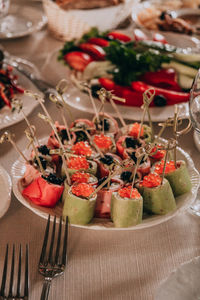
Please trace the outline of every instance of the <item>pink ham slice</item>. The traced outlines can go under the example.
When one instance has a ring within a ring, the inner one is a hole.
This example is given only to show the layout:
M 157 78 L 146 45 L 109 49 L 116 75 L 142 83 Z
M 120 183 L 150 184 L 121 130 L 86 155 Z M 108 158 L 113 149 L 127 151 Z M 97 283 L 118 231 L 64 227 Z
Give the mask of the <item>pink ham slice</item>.
M 40 176 L 40 172 L 31 165 L 30 164 L 26 164 L 26 170 L 23 176 L 20 180 L 20 182 L 23 188 L 24 187 L 25 187 L 29 185 L 33 180 Z

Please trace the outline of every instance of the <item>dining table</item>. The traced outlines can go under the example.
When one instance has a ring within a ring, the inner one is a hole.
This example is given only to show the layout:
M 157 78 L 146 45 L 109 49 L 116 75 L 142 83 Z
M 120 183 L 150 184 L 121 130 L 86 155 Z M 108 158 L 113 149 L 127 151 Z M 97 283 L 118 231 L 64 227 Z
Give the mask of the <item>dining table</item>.
M 70 226 L 69 230 L 66 268 L 63 275 L 54 279 L 50 290 L 49 299 L 74 300 L 137 300 L 153 300 L 160 284 L 178 267 L 183 263 L 200 255 L 200 218 L 190 213 L 190 208 L 161 224 L 138 230 L 95 230 Z M 43 278 L 38 271 L 38 265 L 46 224 L 46 220 L 24 206 L 18 200 L 12 192 L 10 207 L 0 221 L 0 281 L 2 272 L 6 245 L 19 244 L 25 245 L 27 242 L 29 249 L 29 262 L 30 300 L 40 299 Z M 48 27 L 46 25 L 42 30 L 21 38 L 0 40 L 0 44 L 12 55 L 26 59 L 34 64 L 42 74 L 44 81 L 46 73 L 42 73 L 42 67 L 51 53 L 57 49 L 62 48 L 63 42 L 57 39 L 48 31 Z M 185 150 L 192 158 L 196 168 L 200 171 L 200 154 L 195 146 L 193 138 L 193 129 L 190 132 L 179 138 L 179 146 Z M 4 143 L 0 148 L 0 163 L 10 175 L 12 165 L 19 156 L 10 143 Z M 38 138 L 44 138 L 50 131 L 49 126 L 42 120 L 38 118 L 38 113 L 42 111 L 38 105 L 29 116 L 30 123 L 35 124 Z M 24 120 L 9 127 L 10 131 L 15 134 L 15 141 L 20 149 L 24 149 L 27 145 L 27 140 L 24 132 L 26 125 Z M 47 103 L 47 109 L 53 119 L 61 122 L 61 117 L 53 103 Z M 91 118 L 91 114 L 70 107 L 74 118 Z M 167 128 L 164 135 L 168 139 L 171 135 L 171 129 Z M 155 132 L 158 132 L 158 124 L 154 123 Z M 52 72 L 51 76 L 56 84 L 57 80 Z M 0 132 L 1 136 L 5 130 L 4 128 Z

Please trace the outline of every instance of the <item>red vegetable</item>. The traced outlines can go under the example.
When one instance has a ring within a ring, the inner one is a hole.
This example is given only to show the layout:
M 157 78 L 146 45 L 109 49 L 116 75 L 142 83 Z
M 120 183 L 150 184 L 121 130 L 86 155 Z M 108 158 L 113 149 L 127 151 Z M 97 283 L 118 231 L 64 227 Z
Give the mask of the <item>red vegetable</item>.
M 165 44 L 167 44 L 168 43 L 163 35 L 159 33 L 154 33 L 153 37 L 153 41 L 159 42 Z
M 149 40 L 148 39 L 148 38 L 146 34 L 142 31 L 139 29 L 135 29 L 134 32 L 134 37 L 135 41 Z
M 176 91 L 181 92 L 181 89 L 176 80 L 176 73 L 174 69 L 170 68 L 168 69 L 163 69 L 153 72 L 147 72 L 140 77 L 140 80 L 152 85 L 156 86 L 161 88 L 168 89 Z
M 4 92 L 5 88 L 3 85 L 3 84 L 0 83 L 0 98 L 4 101 L 5 105 L 6 105 L 10 108 L 11 108 L 11 104 L 10 100 L 9 100 Z
M 116 39 L 124 42 L 128 42 L 132 39 L 130 37 L 122 33 L 113 31 L 113 32 L 108 33 L 108 34 L 107 36 L 111 39 Z
M 102 47 L 99 46 L 94 44 L 88 43 L 83 43 L 79 45 L 80 49 L 85 52 L 89 54 L 93 59 L 98 61 L 100 60 L 104 60 L 105 58 L 105 52 Z
M 103 87 L 108 90 L 109 90 L 109 91 L 114 89 L 115 87 L 115 82 L 112 80 L 108 78 L 99 78 L 99 82 L 102 86 Z
M 89 43 L 97 45 L 103 47 L 108 47 L 109 45 L 109 41 L 105 40 L 106 39 L 95 37 L 93 37 L 89 39 L 88 42 Z
M 67 53 L 64 57 L 65 60 L 70 66 L 71 67 L 78 71 L 83 71 L 88 64 L 93 60 L 91 56 L 89 54 L 78 51 L 75 51 Z
M 22 195 L 27 198 L 35 204 L 38 205 L 48 207 L 54 207 L 59 200 L 63 192 L 64 188 L 64 186 L 56 185 L 48 182 L 40 176 L 41 177 L 38 177 L 29 185 L 22 191 Z
M 136 82 L 132 82 L 132 87 L 135 91 L 142 92 L 142 93 L 151 88 L 154 88 L 155 90 L 155 95 L 163 95 L 167 100 L 167 104 L 169 105 L 173 105 L 177 103 L 180 103 L 189 101 L 190 94 L 189 93 L 179 92 L 167 90 L 160 88 L 154 87 L 156 86 L 149 85 L 143 82 L 139 81 L 134 81 Z M 152 101 L 151 106 L 154 105 Z

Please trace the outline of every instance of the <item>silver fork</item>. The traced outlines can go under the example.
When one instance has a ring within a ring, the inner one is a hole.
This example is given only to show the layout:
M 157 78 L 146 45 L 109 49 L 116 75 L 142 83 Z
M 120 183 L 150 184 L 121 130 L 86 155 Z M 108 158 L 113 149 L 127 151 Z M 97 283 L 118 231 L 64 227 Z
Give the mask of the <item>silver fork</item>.
M 14 284 L 15 264 L 15 245 L 13 245 L 12 254 L 11 266 L 10 271 L 10 279 L 8 288 L 9 288 L 8 292 L 6 292 L 6 286 L 8 266 L 8 255 L 9 249 L 8 245 L 7 245 L 5 257 L 4 261 L 4 265 L 1 284 L 0 295 L 0 300 L 12 299 L 16 299 L 20 300 L 21 299 L 28 300 L 28 296 L 29 292 L 28 293 L 29 288 L 28 269 L 28 246 L 26 245 L 25 256 L 25 260 L 24 281 L 24 287 L 23 292 L 21 288 L 22 266 L 22 249 L 21 244 L 19 249 L 18 264 L 17 281 L 16 292 L 14 292 Z
M 60 219 L 57 237 L 56 250 L 54 245 L 56 226 L 56 217 L 54 217 L 53 227 L 52 231 L 50 244 L 48 253 L 47 250 L 48 238 L 49 234 L 50 222 L 50 214 L 48 220 L 46 227 L 44 239 L 40 258 L 39 263 L 39 273 L 45 277 L 44 280 L 43 287 L 40 300 L 47 300 L 48 298 L 50 288 L 52 279 L 59 275 L 63 274 L 67 260 L 67 250 L 68 228 L 68 217 L 66 220 L 65 228 L 62 246 L 62 253 L 60 253 L 61 244 L 62 228 L 62 216 Z M 53 250 L 55 250 L 55 254 L 53 256 Z

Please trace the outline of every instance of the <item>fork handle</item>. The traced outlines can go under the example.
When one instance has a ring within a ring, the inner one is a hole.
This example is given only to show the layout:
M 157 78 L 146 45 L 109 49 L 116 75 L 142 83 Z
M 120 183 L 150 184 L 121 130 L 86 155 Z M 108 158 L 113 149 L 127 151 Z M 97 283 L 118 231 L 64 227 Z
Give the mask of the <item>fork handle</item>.
M 45 279 L 43 283 L 43 287 L 40 300 L 47 300 L 48 298 L 50 288 L 52 280 L 52 278 L 49 277 L 45 278 Z

